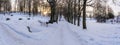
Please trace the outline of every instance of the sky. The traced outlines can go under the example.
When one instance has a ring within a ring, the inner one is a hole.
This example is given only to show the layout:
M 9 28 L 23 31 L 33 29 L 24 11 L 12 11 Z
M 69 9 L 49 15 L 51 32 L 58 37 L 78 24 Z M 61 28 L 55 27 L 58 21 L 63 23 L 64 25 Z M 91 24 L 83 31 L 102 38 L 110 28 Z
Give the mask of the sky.
M 115 15 L 118 15 L 118 12 L 120 12 L 120 6 L 113 4 L 111 0 L 109 0 L 108 3 L 108 4 L 113 10 Z M 120 2 L 120 0 L 117 1 Z
M 11 0 L 12 4 L 12 7 L 14 7 L 15 0 Z M 14 8 L 11 9 L 14 10 Z

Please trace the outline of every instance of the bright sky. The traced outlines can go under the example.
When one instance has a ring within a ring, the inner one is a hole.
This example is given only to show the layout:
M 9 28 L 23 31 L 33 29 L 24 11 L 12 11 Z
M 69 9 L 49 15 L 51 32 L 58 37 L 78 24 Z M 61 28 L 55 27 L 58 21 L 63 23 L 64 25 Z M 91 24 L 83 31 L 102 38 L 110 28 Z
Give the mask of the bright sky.
M 13 8 L 14 6 L 15 0 L 11 0 L 12 6 Z M 14 8 L 11 9 L 14 10 Z
M 118 15 L 118 12 L 120 12 L 120 6 L 113 4 L 111 0 L 109 0 L 109 2 L 108 3 L 113 10 L 115 15 Z M 120 3 L 120 0 L 119 1 Z

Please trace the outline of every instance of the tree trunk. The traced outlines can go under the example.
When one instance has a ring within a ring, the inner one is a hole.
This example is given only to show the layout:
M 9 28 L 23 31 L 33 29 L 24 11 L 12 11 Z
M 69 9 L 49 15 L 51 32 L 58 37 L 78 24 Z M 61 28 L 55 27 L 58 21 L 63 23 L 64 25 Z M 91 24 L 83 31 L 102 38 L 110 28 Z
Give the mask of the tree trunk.
M 77 15 L 76 8 L 76 0 L 74 2 L 74 25 L 76 25 L 76 16 L 77 18 L 76 13 Z
M 86 4 L 87 0 L 84 0 L 83 7 L 83 29 L 87 29 L 86 24 Z
M 56 9 L 56 0 L 52 0 L 50 3 L 49 0 L 47 0 L 50 5 L 51 9 L 51 15 L 49 23 L 52 23 L 57 22 L 57 19 L 55 15 Z
M 79 3 L 78 6 L 78 20 L 77 18 L 78 22 L 77 25 L 80 26 L 80 22 L 81 12 L 81 8 L 80 3 L 81 5 L 80 0 L 77 2 Z
M 29 7 L 28 5 L 29 9 L 29 16 L 31 16 L 31 0 L 29 0 L 28 4 L 29 2 Z

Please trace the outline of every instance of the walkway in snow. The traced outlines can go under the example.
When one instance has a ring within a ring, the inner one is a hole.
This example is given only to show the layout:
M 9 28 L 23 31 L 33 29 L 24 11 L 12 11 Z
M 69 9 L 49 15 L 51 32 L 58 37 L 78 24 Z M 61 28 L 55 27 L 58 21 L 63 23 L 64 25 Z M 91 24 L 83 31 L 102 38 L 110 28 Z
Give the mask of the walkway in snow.
M 26 30 L 25 25 L 20 26 L 22 25 L 18 25 L 20 24 L 16 25 L 10 24 L 11 25 L 4 23 L 0 23 L 0 27 L 1 31 L 0 29 L 1 35 L 0 33 L 1 40 L 2 41 L 0 41 L 2 45 L 82 45 L 80 44 L 80 40 L 78 40 L 78 38 L 67 25 L 66 23 L 60 23 L 59 26 L 56 24 L 54 25 L 56 26 L 50 25 L 52 27 L 45 27 L 49 29 L 50 30 L 46 30 L 38 32 L 31 32 L 33 33 L 25 32 L 23 31 L 24 29 L 26 32 L 27 29 Z M 18 27 L 22 27 L 23 26 L 22 30 L 23 28 L 22 32 L 21 30 L 20 32 L 21 29 Z M 38 29 L 36 30 L 41 30 L 38 26 Z M 31 28 L 36 29 L 34 27 Z M 68 28 L 63 28 L 66 27 Z M 15 28 L 16 27 L 18 28 Z M 7 42 L 9 43 L 6 43 Z
M 16 14 L 14 18 L 14 16 L 12 17 L 8 15 L 0 15 L 0 21 L 1 19 L 0 24 L 0 45 L 120 45 L 120 24 L 116 24 L 102 23 L 97 23 L 93 20 L 86 19 L 89 21 L 87 21 L 87 25 L 88 29 L 86 30 L 81 29 L 81 25 L 80 27 L 70 24 L 65 21 L 62 21 L 57 24 L 56 23 L 52 24 L 49 24 L 48 27 L 43 26 L 39 25 L 41 24 L 37 21 L 40 20 L 44 21 L 47 17 L 45 18 L 41 18 L 41 20 L 39 16 L 33 17 L 29 17 L 32 19 L 28 21 L 27 18 L 27 16 L 23 15 L 24 16 L 18 15 Z M 31 29 L 32 33 L 29 32 L 27 28 L 28 25 Z M 12 19 L 8 21 L 4 20 L 8 17 Z M 18 18 L 23 18 L 23 20 L 18 20 Z

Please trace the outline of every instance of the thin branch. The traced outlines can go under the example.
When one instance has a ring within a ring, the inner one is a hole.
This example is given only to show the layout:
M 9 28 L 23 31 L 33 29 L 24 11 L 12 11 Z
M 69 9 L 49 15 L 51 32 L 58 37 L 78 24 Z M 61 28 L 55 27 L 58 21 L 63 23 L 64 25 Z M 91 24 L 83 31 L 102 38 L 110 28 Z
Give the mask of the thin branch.
M 89 3 L 93 1 L 94 0 L 91 0 L 86 3 Z

